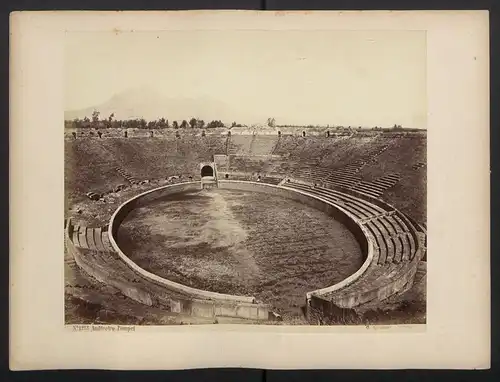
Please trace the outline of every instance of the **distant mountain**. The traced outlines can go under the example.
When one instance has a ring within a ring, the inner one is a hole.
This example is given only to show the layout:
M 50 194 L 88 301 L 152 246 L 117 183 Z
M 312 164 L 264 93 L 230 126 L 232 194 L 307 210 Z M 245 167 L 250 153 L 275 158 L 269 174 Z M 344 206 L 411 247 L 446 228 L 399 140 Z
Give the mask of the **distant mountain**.
M 254 114 L 235 109 L 224 103 L 210 98 L 211 97 L 189 98 L 167 97 L 153 90 L 146 88 L 134 88 L 117 94 L 107 101 L 99 105 L 78 110 L 65 111 L 65 120 L 71 120 L 77 118 L 91 117 L 92 111 L 99 110 L 101 118 L 106 118 L 113 112 L 116 119 L 126 119 L 143 118 L 147 120 L 154 120 L 163 117 L 171 121 L 184 119 L 188 120 L 193 117 L 203 119 L 207 122 L 214 120 L 221 120 L 226 123 L 230 123 L 233 121 L 240 123 L 250 123 L 263 120 L 263 118 Z

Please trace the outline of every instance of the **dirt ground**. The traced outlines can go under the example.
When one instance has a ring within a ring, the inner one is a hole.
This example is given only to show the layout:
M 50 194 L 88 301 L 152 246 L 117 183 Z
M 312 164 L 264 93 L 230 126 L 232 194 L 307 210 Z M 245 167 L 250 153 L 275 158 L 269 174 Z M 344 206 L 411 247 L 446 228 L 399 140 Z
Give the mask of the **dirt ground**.
M 127 256 L 144 269 L 174 281 L 198 288 L 224 293 L 251 295 L 264 302 L 272 305 L 279 313 L 294 316 L 299 315 L 307 292 L 337 283 L 359 269 L 363 261 L 361 250 L 354 236 L 340 223 L 320 211 L 285 198 L 261 193 L 223 190 L 202 190 L 176 195 L 134 210 L 123 222 L 118 233 L 118 243 Z

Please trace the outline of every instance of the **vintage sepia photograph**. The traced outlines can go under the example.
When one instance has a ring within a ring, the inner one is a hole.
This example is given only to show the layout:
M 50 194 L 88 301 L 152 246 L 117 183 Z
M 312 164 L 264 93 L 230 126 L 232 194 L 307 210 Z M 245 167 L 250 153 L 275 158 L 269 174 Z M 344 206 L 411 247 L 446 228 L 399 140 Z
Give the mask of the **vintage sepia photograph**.
M 140 31 L 66 32 L 64 38 L 64 214 L 64 324 L 162 325 L 233 324 L 270 325 L 426 325 L 427 287 L 427 123 L 426 32 L 417 30 L 191 30 Z

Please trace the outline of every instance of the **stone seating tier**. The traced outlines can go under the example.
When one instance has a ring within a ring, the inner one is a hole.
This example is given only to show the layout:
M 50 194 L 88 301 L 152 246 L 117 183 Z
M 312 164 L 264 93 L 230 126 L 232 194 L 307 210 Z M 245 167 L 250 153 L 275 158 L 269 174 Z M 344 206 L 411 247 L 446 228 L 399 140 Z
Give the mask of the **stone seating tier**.
M 397 263 L 406 262 L 412 259 L 417 249 L 415 241 L 413 237 L 409 232 L 411 228 L 399 215 L 385 210 L 368 202 L 337 191 L 319 187 L 311 187 L 310 185 L 291 182 L 286 184 L 287 186 L 308 192 L 319 196 L 334 203 L 348 212 L 356 219 L 364 223 L 371 233 L 374 239 L 379 252 L 379 258 L 377 262 L 380 266 L 387 263 Z

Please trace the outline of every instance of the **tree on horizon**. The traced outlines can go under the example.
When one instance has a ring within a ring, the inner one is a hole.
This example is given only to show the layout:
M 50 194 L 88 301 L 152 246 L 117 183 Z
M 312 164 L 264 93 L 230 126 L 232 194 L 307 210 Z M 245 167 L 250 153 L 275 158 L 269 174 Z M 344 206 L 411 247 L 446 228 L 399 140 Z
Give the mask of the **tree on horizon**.
M 193 118 L 190 119 L 189 124 L 192 127 L 190 128 L 195 128 L 197 125 L 198 120 L 197 119 L 193 117 Z
M 225 125 L 219 120 L 214 120 L 207 124 L 207 128 L 214 128 L 221 127 L 225 127 Z
M 92 119 L 92 127 L 97 128 L 98 128 L 99 123 L 99 119 L 100 113 L 98 110 L 94 110 L 91 117 Z

